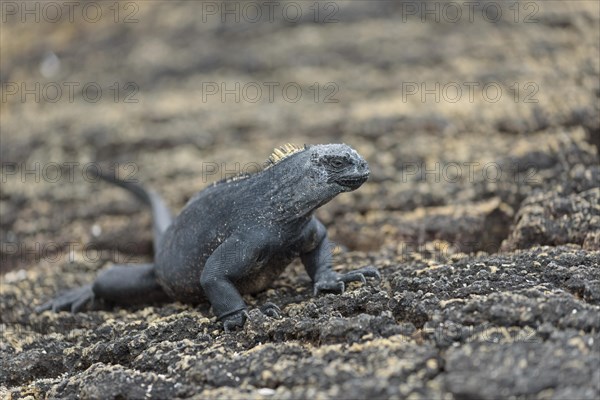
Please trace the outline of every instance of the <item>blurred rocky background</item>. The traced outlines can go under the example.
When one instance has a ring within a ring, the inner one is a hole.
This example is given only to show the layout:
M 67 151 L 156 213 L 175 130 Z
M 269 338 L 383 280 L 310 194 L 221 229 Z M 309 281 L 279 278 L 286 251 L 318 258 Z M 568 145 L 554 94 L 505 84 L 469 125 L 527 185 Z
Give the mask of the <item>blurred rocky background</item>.
M 419 1 L 226 2 L 152 1 L 1 2 L 0 46 L 2 187 L 0 197 L 1 282 L 0 291 L 0 394 L 14 398 L 354 398 L 493 399 L 497 398 L 592 399 L 600 397 L 600 199 L 599 28 L 600 2 L 584 1 L 449 2 Z M 272 321 L 255 310 L 243 331 L 225 335 L 207 306 L 196 308 L 181 304 L 74 314 L 34 314 L 31 309 L 57 292 L 91 281 L 98 271 L 116 263 L 149 261 L 152 257 L 150 214 L 127 194 L 96 181 L 94 171 L 109 170 L 157 189 L 175 211 L 210 182 L 261 166 L 273 147 L 286 144 L 346 142 L 356 148 L 369 162 L 373 176 L 359 191 L 340 196 L 318 212 L 336 245 L 336 270 L 375 264 L 385 277 L 380 285 L 351 285 L 345 294 L 313 297 L 310 282 L 299 263 L 292 264 L 267 292 L 246 298 L 253 307 L 269 300 L 282 307 L 284 318 Z

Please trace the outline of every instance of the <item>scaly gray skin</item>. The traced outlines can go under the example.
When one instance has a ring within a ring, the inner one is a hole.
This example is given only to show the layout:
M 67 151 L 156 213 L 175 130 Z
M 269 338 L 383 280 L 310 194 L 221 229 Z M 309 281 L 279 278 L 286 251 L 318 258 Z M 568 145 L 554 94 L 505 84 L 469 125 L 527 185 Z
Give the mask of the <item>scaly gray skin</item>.
M 134 184 L 104 177 L 111 182 L 127 189 L 153 208 L 154 242 L 156 253 L 154 264 L 134 266 L 116 266 L 100 274 L 94 283 L 71 291 L 39 307 L 38 311 L 81 310 L 95 298 L 101 298 L 112 303 L 127 305 L 160 301 L 177 300 L 193 304 L 208 300 L 227 331 L 243 326 L 247 317 L 246 306 L 241 294 L 260 292 L 266 288 L 294 258 L 300 257 L 314 284 L 314 294 L 324 291 L 343 293 L 346 282 L 357 281 L 367 282 L 365 277 L 381 278 L 375 267 L 365 267 L 342 275 L 332 271 L 332 257 L 325 227 L 313 215 L 314 211 L 341 193 L 355 190 L 367 180 L 369 173 L 367 163 L 356 151 L 344 144 L 312 145 L 301 150 L 279 152 L 273 165 L 258 173 L 219 182 L 197 193 L 174 220 L 159 196 Z M 278 318 L 281 310 L 269 302 L 260 309 L 267 315 Z

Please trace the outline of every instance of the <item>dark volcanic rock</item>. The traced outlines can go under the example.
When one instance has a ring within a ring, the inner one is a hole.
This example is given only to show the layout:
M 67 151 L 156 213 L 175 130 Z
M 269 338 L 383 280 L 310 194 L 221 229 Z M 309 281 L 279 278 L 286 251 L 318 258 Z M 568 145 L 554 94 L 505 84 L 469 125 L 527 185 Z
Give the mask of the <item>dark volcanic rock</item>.
M 55 387 L 47 393 L 49 397 L 64 398 L 84 398 L 88 399 L 123 398 L 161 398 L 176 397 L 181 394 L 182 385 L 172 380 L 155 373 L 142 373 L 116 365 L 107 365 L 100 363 L 96 363 L 88 369 Z
M 466 399 L 495 399 L 513 396 L 533 396 L 543 393 L 546 398 L 568 398 L 579 399 L 596 397 L 600 391 L 600 361 L 597 355 L 600 348 L 591 336 L 580 337 L 573 331 L 556 335 L 544 342 L 538 339 L 530 338 L 521 342 L 505 337 L 500 338 L 498 343 L 473 342 L 456 349 L 449 349 L 446 356 L 445 372 L 443 379 L 445 388 L 457 398 Z
M 102 8 L 103 18 L 93 24 L 79 16 L 54 22 L 6 12 L 23 2 L 8 2 L 3 14 L 0 68 L 2 72 L 0 230 L 0 398 L 131 399 L 204 398 L 263 399 L 347 398 L 472 399 L 600 399 L 600 203 L 599 130 L 598 1 L 556 2 L 483 2 L 472 9 L 464 4 L 460 21 L 450 21 L 454 9 L 438 2 L 289 2 L 276 7 L 272 21 L 263 2 L 226 2 L 245 14 L 221 16 L 225 2 L 144 2 L 123 2 L 117 16 L 113 2 L 92 2 Z M 150 215 L 135 199 L 92 178 L 94 168 L 121 172 L 157 190 L 176 211 L 197 191 L 213 181 L 260 166 L 273 147 L 288 143 L 347 142 L 368 159 L 372 177 L 357 191 L 340 196 L 317 212 L 335 243 L 334 266 L 339 272 L 373 264 L 384 276 L 380 285 L 349 284 L 346 293 L 313 296 L 310 281 L 299 262 L 293 263 L 266 291 L 247 297 L 250 319 L 241 331 L 225 334 L 206 304 L 193 306 L 176 303 L 125 309 L 97 309 L 83 313 L 35 314 L 32 309 L 58 292 L 92 281 L 98 272 L 115 264 L 149 262 L 152 256 Z M 267 300 L 282 307 L 282 319 L 269 319 L 258 310 Z M 102 98 L 92 103 L 80 89 L 90 82 L 102 86 Z M 39 101 L 32 92 L 10 94 L 13 82 L 19 90 L 40 87 Z M 63 87 L 63 97 L 51 102 L 53 83 Z M 67 95 L 67 82 L 80 83 L 71 102 Z M 263 12 L 262 22 L 249 21 L 257 4 Z M 497 4 L 503 7 L 500 21 L 489 21 Z M 44 17 L 52 18 L 53 6 L 40 5 Z M 297 7 L 302 10 L 297 22 L 290 19 Z M 216 84 L 218 92 L 210 95 L 206 85 Z M 267 83 L 277 83 L 271 100 Z M 301 99 L 289 99 L 299 87 Z M 263 96 L 253 101 L 257 85 Z
M 379 397 L 417 395 L 427 399 L 446 390 L 459 398 L 495 398 L 499 396 L 573 393 L 591 399 L 599 392 L 596 383 L 600 321 L 600 253 L 571 246 L 534 248 L 514 253 L 466 258 L 440 263 L 429 258 L 383 268 L 385 278 L 380 288 L 351 286 L 346 293 L 312 298 L 305 284 L 296 284 L 298 291 L 287 290 L 298 271 L 288 271 L 260 301 L 278 301 L 283 307 L 283 319 L 273 321 L 254 308 L 243 331 L 226 335 L 206 311 L 178 304 L 134 310 L 96 311 L 81 315 L 57 314 L 31 315 L 24 306 L 12 311 L 11 321 L 27 321 L 20 335 L 8 335 L 2 350 L 3 359 L 11 359 L 3 365 L 3 383 L 18 393 L 25 393 L 29 383 L 53 397 L 101 398 L 103 394 L 123 398 L 190 396 L 196 392 L 208 396 L 231 396 L 242 393 L 251 397 L 271 392 L 276 397 L 304 397 L 319 392 L 342 398 L 348 389 L 360 397 Z M 29 279 L 43 281 L 45 275 L 29 273 Z M 365 264 L 369 260 L 352 257 L 353 263 Z M 28 281 L 13 282 L 18 288 Z M 13 291 L 4 289 L 4 296 Z
M 523 203 L 516 217 L 516 225 L 503 246 L 507 250 L 512 250 L 528 248 L 534 245 L 559 245 L 569 243 L 577 244 L 588 250 L 600 250 L 600 188 L 596 188 L 566 196 L 555 193 L 542 193 L 530 196 Z

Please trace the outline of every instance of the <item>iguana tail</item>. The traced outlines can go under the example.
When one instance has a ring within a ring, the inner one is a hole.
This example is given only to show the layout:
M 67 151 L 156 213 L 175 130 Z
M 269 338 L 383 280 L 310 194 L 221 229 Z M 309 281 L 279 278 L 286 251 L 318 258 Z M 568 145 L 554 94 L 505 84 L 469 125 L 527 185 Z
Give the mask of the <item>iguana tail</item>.
M 97 175 L 102 179 L 110 183 L 125 189 L 134 195 L 142 202 L 151 207 L 153 218 L 153 231 L 154 251 L 157 252 L 162 242 L 162 236 L 166 229 L 171 225 L 173 217 L 165 202 L 156 192 L 147 189 L 135 183 L 118 179 L 112 174 L 106 175 L 102 174 Z

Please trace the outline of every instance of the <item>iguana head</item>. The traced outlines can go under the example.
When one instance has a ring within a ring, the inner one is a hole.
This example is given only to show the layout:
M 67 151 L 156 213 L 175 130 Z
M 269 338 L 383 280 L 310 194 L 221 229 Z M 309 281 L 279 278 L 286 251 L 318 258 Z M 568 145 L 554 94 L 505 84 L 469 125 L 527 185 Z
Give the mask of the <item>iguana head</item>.
M 272 197 L 281 201 L 290 212 L 297 215 L 310 212 L 331 200 L 340 193 L 352 191 L 357 189 L 369 178 L 369 169 L 367 163 L 356 151 L 346 144 L 324 144 L 299 147 L 292 145 L 287 145 L 275 150 L 270 158 L 265 172 L 272 171 L 275 177 L 272 182 L 281 182 L 279 188 L 272 188 L 280 194 Z
M 366 161 L 353 149 L 347 145 L 343 144 L 328 144 L 326 145 L 316 145 L 307 147 L 306 151 L 310 154 L 310 172 L 314 179 L 316 184 L 327 187 L 333 192 L 337 193 L 352 191 L 360 187 L 369 178 L 369 169 Z

